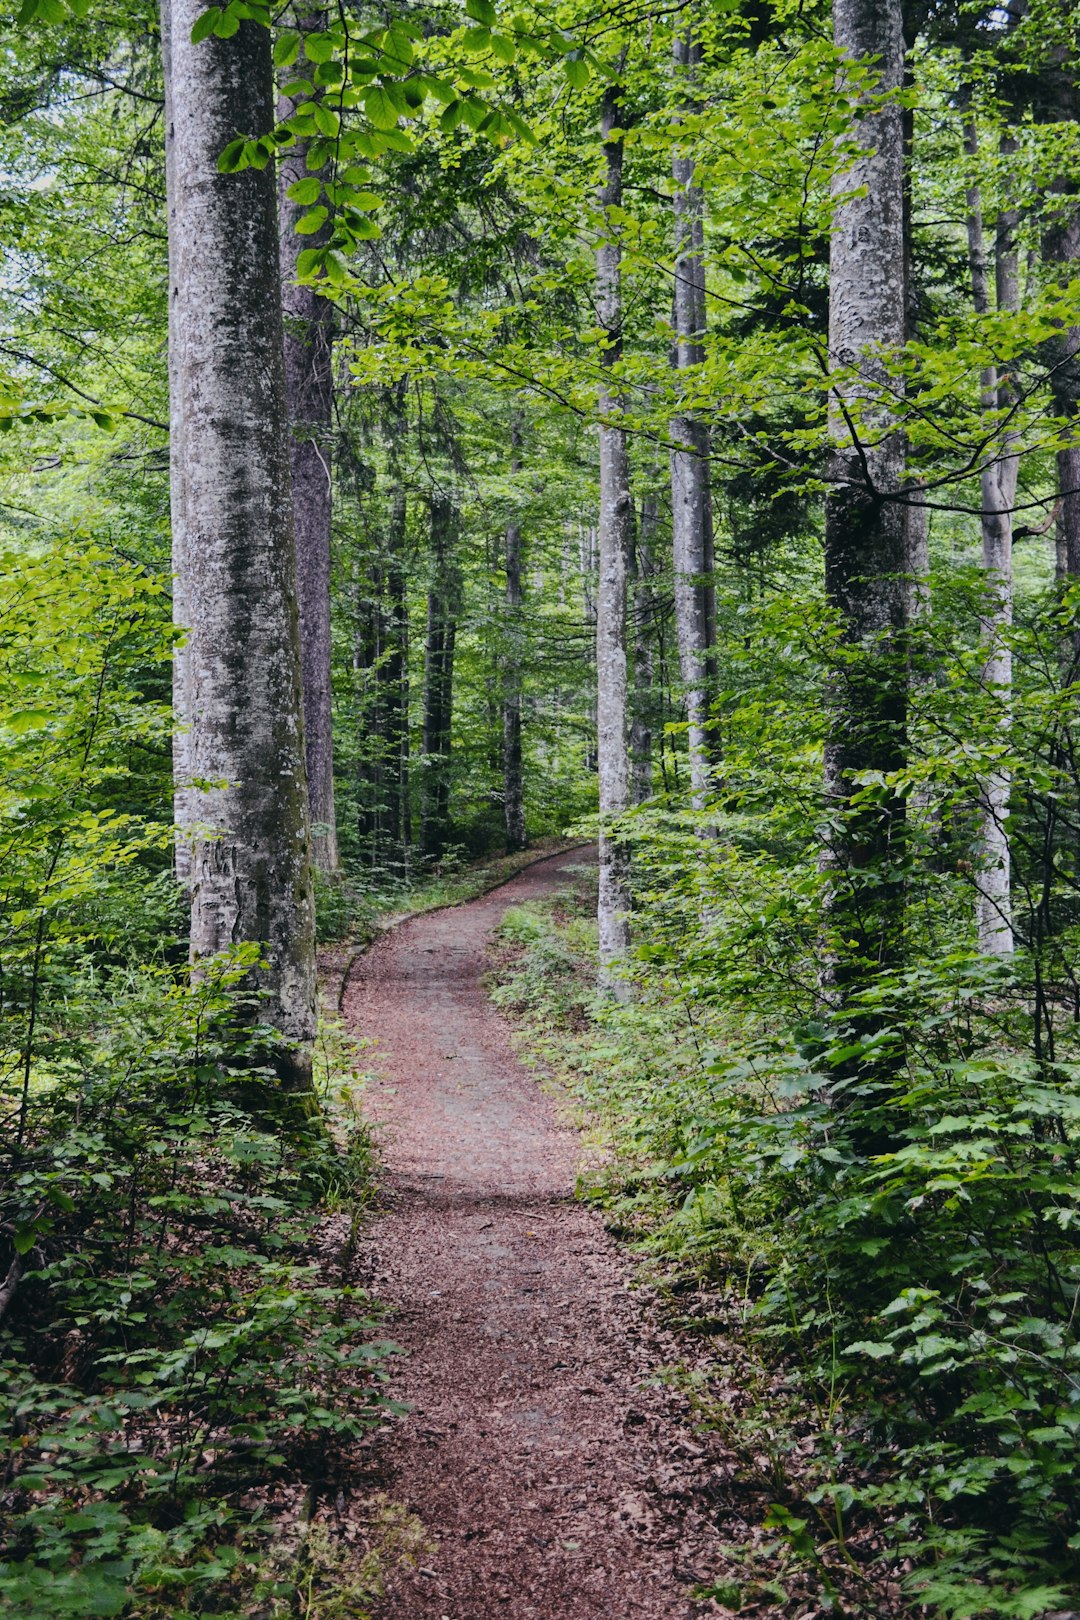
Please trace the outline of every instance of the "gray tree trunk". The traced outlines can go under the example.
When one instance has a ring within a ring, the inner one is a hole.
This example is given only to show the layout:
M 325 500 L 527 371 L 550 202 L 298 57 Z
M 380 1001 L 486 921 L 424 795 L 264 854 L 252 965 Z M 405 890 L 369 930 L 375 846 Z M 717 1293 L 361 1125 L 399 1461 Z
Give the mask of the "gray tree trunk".
M 443 494 L 433 494 L 430 503 L 432 575 L 428 591 L 422 743 L 421 847 L 425 856 L 438 857 L 446 850 L 451 834 L 450 805 L 453 684 L 457 616 L 459 604 L 459 578 L 453 553 L 457 513 L 451 499 Z
M 596 583 L 598 575 L 597 535 L 596 528 L 583 526 L 579 532 L 579 558 L 582 589 L 584 630 L 591 644 L 592 661 L 595 665 L 597 620 Z M 585 748 L 584 767 L 589 774 L 598 771 L 597 745 L 597 685 L 595 670 L 591 670 L 589 682 L 589 726 Z
M 331 873 L 340 866 L 334 802 L 330 600 L 332 499 L 331 452 L 333 396 L 333 304 L 309 287 L 296 285 L 296 260 L 301 249 L 323 245 L 329 234 L 328 225 L 313 236 L 298 237 L 294 226 L 307 209 L 287 198 L 288 186 L 308 175 L 306 141 L 286 151 L 280 166 L 280 259 L 284 306 L 284 347 L 288 414 L 292 429 L 291 464 L 301 642 L 306 762 L 314 860 L 319 869 Z M 322 15 L 305 6 L 297 18 L 302 30 L 319 25 Z M 287 116 L 292 104 L 284 103 L 281 114 Z
M 621 999 L 628 993 L 628 985 L 617 969 L 630 944 L 630 863 L 628 847 L 611 830 L 611 821 L 627 810 L 630 796 L 629 723 L 626 634 L 627 618 L 627 580 L 633 520 L 626 434 L 619 421 L 622 405 L 617 388 L 605 377 L 599 392 L 600 488 L 597 607 L 597 727 L 600 821 L 600 875 L 598 917 L 601 982 Z M 618 127 L 620 100 L 617 89 L 605 94 L 601 128 L 606 164 L 605 180 L 598 199 L 605 214 L 604 238 L 597 251 L 597 301 L 599 325 L 606 334 L 601 358 L 608 369 L 620 359 L 622 346 L 621 251 L 620 228 L 607 220 L 607 210 L 622 208 L 623 142 L 610 134 Z
M 163 13 L 170 84 L 170 294 L 175 422 L 184 477 L 181 495 L 181 599 L 192 626 L 187 655 L 188 759 L 192 776 L 206 785 L 191 794 L 191 955 L 196 963 L 236 945 L 258 945 L 264 958 L 250 976 L 260 995 L 250 1014 L 284 1038 L 271 1056 L 286 1087 L 309 1087 L 315 1020 L 314 908 L 303 738 L 299 637 L 284 370 L 275 178 L 271 168 L 219 175 L 217 157 L 238 132 L 262 133 L 275 121 L 270 32 L 246 21 L 232 38 L 190 43 L 203 0 L 173 0 Z
M 525 849 L 527 844 L 524 798 L 522 739 L 522 679 L 523 675 L 522 606 L 522 530 L 516 516 L 506 525 L 505 536 L 506 607 L 507 611 L 506 641 L 503 660 L 502 748 L 506 850 L 511 853 Z M 511 428 L 511 473 L 517 475 L 521 466 L 520 456 L 522 433 L 520 419 L 515 415 Z
M 905 643 L 910 588 L 905 507 L 894 498 L 902 489 L 905 468 L 904 437 L 896 429 L 895 380 L 889 376 L 888 354 L 903 347 L 905 335 L 903 134 L 901 108 L 889 103 L 862 118 L 854 128 L 861 149 L 849 170 L 837 176 L 830 260 L 830 358 L 832 366 L 852 368 L 849 378 L 834 380 L 831 396 L 831 488 L 826 502 L 825 577 L 828 600 L 839 615 L 848 660 L 831 683 L 824 783 L 831 829 L 822 863 L 831 876 L 826 900 L 831 932 L 824 977 L 834 999 L 877 967 L 899 959 L 903 928 L 904 800 L 892 794 L 875 804 L 860 800 L 859 773 L 900 769 L 906 758 L 907 678 Z M 905 51 L 900 0 L 833 0 L 834 40 L 851 59 L 876 58 L 877 92 L 901 88 Z
M 707 669 L 712 641 L 708 597 L 711 566 L 711 517 L 707 430 L 688 412 L 676 413 L 669 428 L 672 441 L 671 467 L 675 617 L 681 682 L 688 726 L 688 751 L 692 801 L 697 809 L 704 808 L 709 772 Z M 699 366 L 704 358 L 703 340 L 706 323 L 703 241 L 703 195 L 694 181 L 694 158 L 677 150 L 672 158 L 675 259 L 673 309 L 675 333 L 673 360 L 677 373 Z M 674 44 L 675 67 L 689 95 L 691 77 L 700 57 L 700 47 L 677 35 Z
M 175 143 L 171 59 L 171 0 L 162 0 L 162 47 L 165 93 L 165 149 L 169 255 L 168 339 L 171 539 L 171 564 L 173 579 L 173 624 L 184 640 L 174 649 L 172 665 L 173 738 L 172 743 L 173 811 L 175 828 L 174 869 L 178 883 L 188 888 L 191 878 L 190 824 L 192 820 L 190 750 L 191 705 L 188 694 L 189 654 L 187 643 L 191 621 L 186 595 L 186 565 L 184 547 L 186 486 L 181 409 L 182 349 L 176 297 L 178 286 L 178 232 L 175 220 L 176 190 L 174 167 Z
M 634 654 L 634 688 L 630 741 L 631 763 L 631 797 L 633 805 L 640 805 L 652 796 L 653 789 L 653 688 L 655 675 L 654 660 L 654 624 L 656 608 L 652 582 L 654 568 L 653 549 L 658 515 L 656 494 L 651 492 L 641 498 L 633 598 Z
M 1011 719 L 1012 655 L 1008 637 L 1012 621 L 1012 530 L 1019 461 L 1015 435 L 1006 429 L 993 435 L 980 476 L 982 554 L 987 584 L 981 627 L 984 654 L 982 681 L 999 705 L 998 729 L 1006 746 Z M 979 949 L 987 955 L 1010 955 L 1014 945 L 1011 918 L 1011 859 L 1007 828 L 1012 780 L 1006 770 L 995 770 L 981 783 L 976 884 L 976 927 Z M 998 311 L 1018 311 L 1020 301 L 1017 241 L 1018 212 L 1010 207 L 999 215 L 995 236 L 995 301 Z M 967 192 L 969 259 L 974 309 L 979 316 L 991 313 L 991 301 L 981 196 L 977 184 Z M 990 365 L 981 373 L 982 404 L 993 422 L 1014 396 L 1015 388 Z M 978 154 L 977 130 L 972 120 L 965 128 L 965 144 L 970 158 Z M 1016 149 L 1014 140 L 1002 140 L 1003 156 Z

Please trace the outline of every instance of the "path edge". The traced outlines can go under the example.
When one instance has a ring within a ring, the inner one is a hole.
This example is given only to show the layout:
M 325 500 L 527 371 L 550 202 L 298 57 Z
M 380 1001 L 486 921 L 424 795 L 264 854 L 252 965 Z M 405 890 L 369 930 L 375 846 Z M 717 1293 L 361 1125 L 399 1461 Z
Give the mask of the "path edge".
M 512 872 L 500 876 L 476 894 L 456 900 L 443 902 L 389 918 L 376 924 L 371 936 L 356 945 L 349 955 L 342 970 L 336 976 L 336 987 L 333 975 L 323 984 L 322 995 L 328 1010 L 339 1016 L 343 1011 L 344 1001 L 355 966 L 373 946 L 396 929 L 415 919 L 461 908 L 485 899 L 536 866 L 580 851 L 595 849 L 595 840 L 567 845 L 565 849 L 541 853 Z

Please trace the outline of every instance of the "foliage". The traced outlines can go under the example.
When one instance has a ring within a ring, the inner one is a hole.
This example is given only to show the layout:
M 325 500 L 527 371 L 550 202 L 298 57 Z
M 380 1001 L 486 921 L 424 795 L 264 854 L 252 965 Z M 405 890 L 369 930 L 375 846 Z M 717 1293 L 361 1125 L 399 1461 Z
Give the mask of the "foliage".
M 995 721 L 962 673 L 968 655 L 954 628 L 970 613 L 971 580 L 943 575 L 925 650 L 938 677 L 918 705 L 909 805 L 907 965 L 876 976 L 841 1008 L 823 1001 L 818 982 L 821 891 L 833 879 L 817 865 L 820 717 L 832 647 L 828 621 L 812 600 L 771 598 L 739 650 L 728 650 L 721 704 L 725 752 L 710 805 L 699 815 L 670 798 L 626 818 L 638 874 L 633 1002 L 598 1000 L 592 981 L 594 947 L 581 899 L 509 912 L 500 937 L 513 952 L 495 999 L 525 1021 L 527 1050 L 580 1096 L 604 1127 L 615 1158 L 592 1192 L 665 1263 L 691 1268 L 745 1298 L 745 1324 L 766 1363 L 785 1369 L 790 1395 L 770 1405 L 767 1426 L 796 1454 L 808 1425 L 816 1434 L 811 1472 L 786 1470 L 781 1441 L 774 1527 L 857 1603 L 860 1587 L 843 1563 L 870 1523 L 884 1528 L 889 1554 L 874 1566 L 881 1582 L 900 1575 L 911 1607 L 946 1616 L 1023 1616 L 1071 1606 L 1080 1590 L 1080 1527 L 1073 1466 L 1080 1409 L 1077 1123 L 1080 1118 L 1080 1060 L 1069 980 L 1075 871 L 1066 850 L 1047 875 L 1042 852 L 1056 837 L 1053 808 L 1073 795 L 1071 738 L 1076 695 L 1067 664 L 1038 650 L 1060 644 L 1060 602 L 1049 592 L 1012 634 L 1022 688 L 1014 704 L 1014 843 L 1023 949 L 1009 966 L 979 957 L 971 933 L 970 828 Z M 739 1416 L 711 1407 L 706 1390 L 698 1401 L 705 1418 L 731 1427 L 750 1468 L 761 1454 L 764 1418 L 752 1404 Z

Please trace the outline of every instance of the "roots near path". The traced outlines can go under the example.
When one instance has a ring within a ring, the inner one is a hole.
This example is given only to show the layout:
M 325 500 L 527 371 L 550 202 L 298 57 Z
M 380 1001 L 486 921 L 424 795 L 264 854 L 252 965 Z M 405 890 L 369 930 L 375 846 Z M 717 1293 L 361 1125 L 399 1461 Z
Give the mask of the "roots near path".
M 711 1520 L 703 1496 L 718 1483 L 675 1395 L 648 1380 L 673 1351 L 650 1316 L 648 1297 L 631 1289 L 632 1273 L 596 1216 L 572 1200 L 579 1138 L 559 1123 L 554 1106 L 513 1055 L 506 1026 L 481 989 L 486 941 L 506 908 L 565 886 L 586 856 L 579 852 L 539 861 L 499 890 L 469 905 L 412 919 L 390 932 L 356 963 L 346 988 L 344 1010 L 355 1032 L 378 1041 L 369 1111 L 381 1125 L 389 1180 L 388 1206 L 373 1227 L 372 1287 L 397 1312 L 391 1332 L 407 1352 L 394 1391 L 413 1408 L 376 1443 L 375 1467 L 382 1487 L 421 1518 L 434 1546 L 421 1568 L 396 1575 L 380 1620 L 676 1620 L 725 1610 L 692 1602 L 691 1586 L 710 1578 Z

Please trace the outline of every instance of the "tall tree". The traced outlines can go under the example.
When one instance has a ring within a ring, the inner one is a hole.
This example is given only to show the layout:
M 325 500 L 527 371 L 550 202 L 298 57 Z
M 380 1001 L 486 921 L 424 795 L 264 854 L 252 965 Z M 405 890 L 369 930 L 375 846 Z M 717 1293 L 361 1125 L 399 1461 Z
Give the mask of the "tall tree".
M 309 209 L 289 193 L 309 177 L 307 162 L 309 142 L 302 140 L 286 151 L 280 166 L 280 251 L 284 309 L 284 347 L 288 413 L 292 429 L 291 462 L 302 664 L 305 750 L 314 860 L 319 869 L 332 873 L 339 865 L 334 796 L 330 601 L 332 509 L 333 304 L 308 284 L 297 283 L 297 257 L 302 248 L 325 246 L 331 232 L 326 221 L 315 234 L 297 235 L 296 224 Z M 308 33 L 325 21 L 322 11 L 305 4 L 296 17 L 301 32 Z M 288 117 L 293 105 L 285 101 L 281 113 Z
M 1080 185 L 1074 164 L 1069 163 L 1052 179 L 1048 190 L 1051 206 L 1042 241 L 1042 254 L 1050 276 L 1063 292 L 1080 268 Z M 1057 563 L 1059 578 L 1072 580 L 1080 576 L 1080 446 L 1066 442 L 1057 452 Z M 1076 48 L 1069 52 L 1055 39 L 1040 78 L 1037 110 L 1047 122 L 1070 126 L 1074 141 L 1080 118 L 1080 101 L 1075 70 Z M 1052 399 L 1068 435 L 1076 432 L 1080 422 L 1080 322 L 1065 323 L 1050 348 Z
M 253 971 L 252 1016 L 282 1037 L 271 1057 L 286 1087 L 309 1087 L 315 1019 L 314 909 L 303 739 L 299 636 L 285 387 L 275 179 L 271 168 L 222 175 L 217 158 L 238 132 L 263 133 L 275 122 L 270 32 L 253 22 L 243 21 L 232 38 L 191 43 L 202 0 L 172 0 L 162 11 L 169 79 L 170 330 L 175 392 L 172 419 L 180 438 L 180 599 L 191 623 L 186 652 L 189 768 L 198 786 L 191 796 L 191 955 L 196 962 L 236 945 L 257 945 L 264 955 Z
M 422 739 L 421 818 L 421 849 L 426 856 L 437 857 L 445 851 L 451 835 L 450 798 L 454 668 L 460 582 L 455 552 L 457 510 L 451 495 L 438 490 L 430 496 L 431 577 L 428 585 Z
M 672 442 L 671 467 L 675 617 L 680 669 L 688 727 L 688 748 L 692 798 L 701 809 L 708 780 L 707 663 L 712 642 L 706 577 L 711 567 L 711 518 L 707 428 L 687 409 L 674 415 L 670 428 Z M 703 243 L 703 194 L 695 179 L 694 157 L 677 147 L 672 159 L 675 257 L 673 305 L 675 337 L 673 352 L 677 387 L 682 373 L 701 366 L 706 318 Z M 690 100 L 693 74 L 700 60 L 700 45 L 684 35 L 675 35 L 674 50 L 675 70 L 685 102 Z
M 907 536 L 902 491 L 905 467 L 904 439 L 897 426 L 896 380 L 888 362 L 905 340 L 903 134 L 901 108 L 891 96 L 903 85 L 904 43 L 900 0 L 833 0 L 835 46 L 852 62 L 872 61 L 877 84 L 857 87 L 864 114 L 850 130 L 856 150 L 849 166 L 836 176 L 830 267 L 831 458 L 825 527 L 825 584 L 842 630 L 841 665 L 832 679 L 824 781 L 830 824 L 827 857 L 832 935 L 827 972 L 834 994 L 864 977 L 869 968 L 896 960 L 902 935 L 904 804 L 897 793 L 866 794 L 859 783 L 863 773 L 899 770 L 906 758 L 907 670 L 903 654 L 909 602 Z
M 162 0 L 162 50 L 165 99 L 165 147 L 169 258 L 168 337 L 171 567 L 173 576 L 173 622 L 180 638 L 173 652 L 172 675 L 173 736 L 172 747 L 173 783 L 173 811 L 176 833 L 174 857 L 176 878 L 186 887 L 191 879 L 191 853 L 188 830 L 192 822 L 190 740 L 191 707 L 188 691 L 190 659 L 187 643 L 191 618 L 186 595 L 187 586 L 184 535 L 186 500 L 186 472 L 181 410 L 182 397 L 181 332 L 174 290 L 177 286 L 180 260 L 178 226 L 173 214 L 176 206 L 175 157 L 175 128 L 171 58 L 171 0 Z
M 504 536 L 507 627 L 503 663 L 503 745 L 502 749 L 504 814 L 507 851 L 513 852 L 525 849 L 527 842 L 525 815 L 522 746 L 522 580 L 522 531 L 516 511 L 507 523 Z M 516 413 L 511 426 L 511 474 L 520 473 L 522 429 L 520 417 Z
M 982 401 L 988 424 L 987 445 L 980 474 L 980 522 L 987 597 L 982 616 L 983 682 L 999 710 L 998 733 L 1007 738 L 1012 681 L 1012 655 L 1009 637 L 1013 608 L 1012 548 L 1013 522 L 1019 462 L 1018 435 L 1009 425 L 1009 409 L 1016 396 L 1015 380 L 989 363 L 981 374 Z M 989 955 L 1007 955 L 1014 949 L 1011 916 L 1011 857 L 1007 825 L 1011 787 L 1009 772 L 999 767 L 991 771 L 981 786 L 979 816 L 979 870 L 976 877 L 976 925 L 979 948 Z M 1020 288 L 1017 241 L 1019 214 L 1014 206 L 1004 206 L 998 213 L 994 235 L 994 294 L 991 298 L 981 187 L 974 181 L 967 193 L 967 226 L 973 306 L 977 315 L 1020 311 Z M 970 159 L 978 159 L 978 131 L 973 114 L 965 124 L 965 146 Z M 1016 153 L 1016 138 L 1007 133 L 1000 142 L 1001 156 L 1007 160 Z
M 619 996 L 626 994 L 626 983 L 613 969 L 629 948 L 630 892 L 629 852 L 624 842 L 612 832 L 611 821 L 628 809 L 630 794 L 628 683 L 626 637 L 627 615 L 627 581 L 633 517 L 626 432 L 620 421 L 622 407 L 617 385 L 606 375 L 599 391 L 600 486 L 596 628 L 597 664 L 597 743 L 599 780 L 600 838 L 598 922 L 601 971 L 604 982 Z M 618 85 L 604 93 L 601 126 L 606 175 L 598 198 L 603 216 L 603 235 L 597 253 L 596 297 L 605 372 L 615 366 L 622 354 L 621 231 L 617 216 L 623 201 L 623 143 L 619 126 L 621 99 Z
M 658 503 L 655 490 L 650 488 L 640 499 L 637 543 L 634 549 L 633 588 L 634 672 L 632 715 L 630 733 L 631 771 L 631 798 L 635 805 L 643 803 L 651 796 L 653 789 L 653 693 L 655 674 L 654 646 L 656 606 L 653 584 L 654 563 L 653 548 L 658 516 Z

